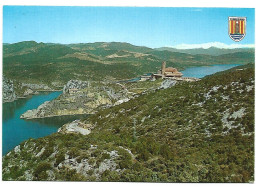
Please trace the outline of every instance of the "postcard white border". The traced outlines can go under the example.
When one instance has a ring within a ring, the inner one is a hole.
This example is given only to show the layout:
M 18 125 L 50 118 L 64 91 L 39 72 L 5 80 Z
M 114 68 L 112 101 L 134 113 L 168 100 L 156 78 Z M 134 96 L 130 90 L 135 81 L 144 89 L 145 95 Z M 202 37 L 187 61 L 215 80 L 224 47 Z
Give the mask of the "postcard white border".
M 86 0 L 88 1 L 76 0 L 69 1 L 63 0 L 0 0 L 1 7 L 0 12 L 0 23 L 1 27 L 0 31 L 1 37 L 1 41 L 3 41 L 3 27 L 3 5 L 28 5 L 51 6 L 126 6 L 149 7 L 215 7 L 238 8 L 255 8 L 255 33 L 259 33 L 259 25 L 257 20 L 259 20 L 259 5 L 257 8 L 257 2 L 259 1 L 253 0 L 130 0 L 126 1 L 122 0 Z M 187 186 L 194 185 L 192 186 L 210 185 L 207 183 L 200 183 L 196 184 L 184 183 L 179 184 L 171 183 L 116 183 L 108 182 L 110 183 L 99 182 L 101 183 L 93 182 L 76 182 L 31 182 L 6 182 L 0 181 L 0 186 L 8 186 L 31 187 L 35 187 L 36 184 L 38 187 L 53 186 L 57 186 L 61 185 L 65 187 L 71 187 L 72 185 L 83 186 L 102 186 L 115 187 L 124 185 L 125 187 L 132 186 L 147 186 L 151 187 L 156 186 Z M 259 150 L 259 143 L 260 137 L 258 136 L 259 132 L 259 127 L 258 127 L 260 120 L 260 115 L 258 115 L 259 109 L 259 83 L 258 85 L 260 73 L 256 73 L 256 84 L 255 101 L 256 105 L 255 116 L 255 151 L 255 180 L 254 185 L 260 185 L 259 164 L 260 157 Z M 258 64 L 259 57 L 258 48 L 256 44 L 259 43 L 259 37 L 255 35 L 255 53 L 256 61 L 255 59 L 256 71 L 260 70 L 259 69 Z M 238 186 L 253 185 L 251 184 L 210 184 L 215 185 L 227 186 L 234 185 Z M 0 49 L 1 51 L 0 55 L 1 63 L 0 68 L 2 73 L 2 45 L 0 45 Z M 0 87 L 2 88 L 2 80 L 0 81 Z M 2 89 L 1 89 L 0 93 L 2 99 Z M 0 179 L 2 179 L 2 173 L 0 173 Z M 0 113 L 1 121 L 2 119 L 2 113 Z M 2 169 L 2 162 L 0 162 L 0 165 Z M 0 106 L 2 112 L 2 109 L 2 104 Z M 0 131 L 2 135 L 2 127 Z M 0 141 L 2 143 L 2 137 Z M 2 154 L 2 148 L 1 150 L 1 156 Z

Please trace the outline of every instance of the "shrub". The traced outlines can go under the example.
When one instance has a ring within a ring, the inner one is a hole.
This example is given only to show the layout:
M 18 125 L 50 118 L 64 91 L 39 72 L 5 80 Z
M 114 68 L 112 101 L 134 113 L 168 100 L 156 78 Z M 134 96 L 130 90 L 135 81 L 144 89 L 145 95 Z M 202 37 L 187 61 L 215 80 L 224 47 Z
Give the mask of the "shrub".
M 47 178 L 46 171 L 51 169 L 51 167 L 50 163 L 46 162 L 42 162 L 38 164 L 33 173 L 37 180 L 46 180 Z
M 65 160 L 65 156 L 64 153 L 59 153 L 55 156 L 56 158 L 56 160 L 54 165 L 57 166 L 63 161 Z
M 89 158 L 89 154 L 85 153 L 80 153 L 82 154 L 78 157 L 76 158 L 78 159 L 76 159 L 78 163 L 80 163 L 82 159 L 88 159 Z
M 78 156 L 79 156 L 80 152 L 78 149 L 79 148 L 72 148 L 69 153 L 70 158 L 74 158 Z
M 109 159 L 110 159 L 110 154 L 106 153 L 103 153 L 101 158 L 102 160 Z
M 53 152 L 53 147 L 46 147 L 44 151 L 41 156 L 40 156 L 42 160 L 44 160 L 48 158 Z
M 130 160 L 124 159 L 119 162 L 119 167 L 122 169 L 127 168 L 131 168 L 132 166 L 132 161 Z
M 171 151 L 168 145 L 167 144 L 163 144 L 160 148 L 160 154 L 166 159 L 170 159 L 171 157 L 172 156 Z
M 101 151 L 98 149 L 93 152 L 91 154 L 92 157 L 99 157 L 97 156 L 101 155 Z
M 137 161 L 137 162 L 133 164 L 133 169 L 136 171 L 141 171 L 142 169 L 142 164 L 141 166 L 140 162 Z
M 87 179 L 84 176 L 78 173 L 77 173 L 75 169 L 62 168 L 60 171 L 60 175 L 62 179 L 62 180 L 67 181 L 84 181 Z
M 141 160 L 146 161 L 148 160 L 150 156 L 148 151 L 144 149 L 138 154 L 137 159 Z
M 91 175 L 95 172 L 93 171 L 95 170 L 92 169 L 88 170 L 87 174 L 90 175 Z

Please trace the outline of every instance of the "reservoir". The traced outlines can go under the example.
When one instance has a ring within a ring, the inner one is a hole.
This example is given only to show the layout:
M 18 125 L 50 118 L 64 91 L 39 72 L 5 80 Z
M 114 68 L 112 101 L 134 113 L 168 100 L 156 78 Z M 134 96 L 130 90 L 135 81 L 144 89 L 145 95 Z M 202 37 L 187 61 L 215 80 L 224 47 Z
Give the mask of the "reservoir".
M 3 109 L 2 140 L 2 154 L 5 155 L 6 154 L 22 142 L 30 138 L 37 138 L 46 136 L 53 133 L 57 132 L 58 128 L 64 124 L 80 118 L 86 117 L 88 115 L 79 115 L 67 116 L 55 117 L 33 120 L 28 120 L 20 119 L 21 114 L 22 114 L 28 110 L 34 109 L 46 101 L 52 100 L 58 97 L 62 92 L 42 92 L 38 95 L 34 95 L 28 98 L 23 99 L 19 99 L 13 102 L 8 103 L 4 103 L 2 109 Z M 234 67 L 240 64 L 226 64 L 224 65 L 217 65 L 209 66 L 193 67 L 185 69 L 185 70 L 181 72 L 185 75 L 182 76 L 189 77 L 201 78 L 203 77 L 217 72 L 226 70 Z
M 203 78 L 204 77 L 208 75 L 210 75 L 218 72 L 227 70 L 237 66 L 239 66 L 242 64 L 222 64 L 220 65 L 202 66 L 191 67 L 184 69 L 186 70 L 180 71 L 183 73 L 183 77 Z M 142 77 L 138 77 L 122 82 L 136 82 L 140 80 L 141 78 Z M 144 75 L 150 75 L 153 73 L 148 73 Z
M 22 114 L 28 110 L 34 109 L 46 101 L 49 101 L 59 96 L 63 92 L 59 91 L 60 92 L 42 92 L 38 95 L 34 95 L 28 98 L 19 99 L 13 102 L 7 103 L 3 103 L 3 108 L 2 106 L 3 111 L 2 138 L 2 155 L 6 154 L 16 146 L 22 142 L 30 138 L 37 138 L 46 136 L 55 132 L 57 132 L 58 128 L 64 124 L 79 118 L 83 116 L 76 115 L 72 116 L 53 117 L 41 119 L 31 120 L 20 119 L 21 114 Z
M 193 67 L 187 68 L 183 71 L 182 72 L 184 77 L 188 77 L 201 78 L 205 77 L 205 76 L 213 74 L 218 72 L 227 70 L 240 65 L 241 64 L 222 64 L 224 65 L 219 65 L 205 66 Z

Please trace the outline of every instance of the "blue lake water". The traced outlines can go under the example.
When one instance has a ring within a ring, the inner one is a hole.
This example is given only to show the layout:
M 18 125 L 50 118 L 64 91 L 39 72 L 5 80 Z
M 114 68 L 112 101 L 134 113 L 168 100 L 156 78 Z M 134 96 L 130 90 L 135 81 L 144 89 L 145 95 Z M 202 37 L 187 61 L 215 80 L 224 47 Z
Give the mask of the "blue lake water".
M 241 64 L 224 64 L 222 65 L 204 66 L 196 67 L 192 67 L 188 68 L 183 71 L 182 72 L 184 77 L 191 77 L 198 78 L 202 78 L 208 75 L 209 75 L 222 71 L 227 70 L 240 65 Z
M 13 102 L 7 103 L 3 103 L 3 113 L 2 136 L 2 155 L 4 155 L 14 148 L 16 146 L 22 142 L 30 138 L 37 138 L 46 136 L 55 132 L 57 132 L 58 128 L 67 122 L 72 121 L 78 118 L 78 115 L 70 116 L 55 117 L 33 120 L 28 120 L 20 119 L 21 114 L 22 114 L 28 110 L 37 108 L 40 105 L 45 102 L 53 99 L 59 96 L 62 92 L 40 92 L 40 95 L 34 95 L 29 98 L 23 99 L 19 99 Z
M 24 99 L 19 99 L 13 102 L 7 103 L 3 103 L 3 113 L 2 136 L 2 143 L 3 147 L 2 152 L 3 155 L 12 149 L 21 142 L 30 138 L 36 138 L 45 136 L 54 132 L 57 130 L 58 126 L 50 124 L 47 129 L 45 125 L 38 122 L 28 121 L 19 118 L 22 114 L 28 110 L 37 108 L 41 104 L 46 101 L 51 100 L 59 96 L 61 92 L 42 92 L 38 95 L 33 95 L 32 97 Z
M 184 70 L 180 72 L 182 72 L 184 77 L 202 78 L 208 75 L 210 75 L 218 72 L 227 70 L 240 65 L 242 64 L 222 64 L 220 65 L 205 66 L 191 67 L 187 68 Z M 138 77 L 122 82 L 136 82 L 140 80 L 141 78 L 142 77 Z M 148 73 L 144 75 L 150 75 L 153 73 Z

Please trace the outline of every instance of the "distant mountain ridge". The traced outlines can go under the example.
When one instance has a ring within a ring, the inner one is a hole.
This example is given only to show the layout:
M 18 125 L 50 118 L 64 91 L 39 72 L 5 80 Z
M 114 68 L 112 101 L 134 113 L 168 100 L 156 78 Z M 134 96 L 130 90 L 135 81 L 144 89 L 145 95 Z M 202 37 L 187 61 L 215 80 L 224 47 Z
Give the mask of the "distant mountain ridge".
M 182 70 L 188 67 L 195 66 L 201 66 L 217 64 L 241 64 L 254 63 L 254 50 L 238 50 L 234 49 L 229 50 L 223 49 L 223 50 L 212 48 L 207 50 L 201 49 L 202 52 L 198 52 L 198 49 L 194 50 L 184 50 L 174 51 L 159 49 L 154 49 L 143 46 L 136 46 L 128 43 L 114 42 L 102 42 L 90 43 L 68 44 L 42 43 L 38 43 L 34 41 L 24 41 L 16 43 L 3 45 L 3 74 L 9 79 L 24 82 L 45 84 L 51 87 L 54 81 L 59 82 L 61 85 L 72 79 L 85 80 L 116 80 L 129 79 L 150 72 L 156 72 L 161 66 L 161 61 L 166 61 L 167 66 L 171 66 Z M 199 53 L 205 53 L 207 54 L 198 54 Z M 189 54 L 192 52 L 196 54 Z M 212 51 L 218 51 L 213 53 Z
M 58 43 L 47 43 L 31 41 L 21 41 L 23 42 L 13 43 L 14 44 L 7 43 L 3 43 L 4 46 L 17 46 L 14 48 L 17 48 L 34 47 L 41 44 L 50 45 L 62 45 L 70 47 L 70 48 L 79 50 L 84 51 L 92 51 L 92 53 L 94 49 L 104 50 L 108 51 L 109 50 L 124 50 L 132 52 L 147 53 L 154 51 L 166 51 L 184 53 L 195 55 L 200 54 L 217 56 L 230 53 L 243 52 L 254 52 L 256 48 L 252 47 L 240 48 L 223 48 L 212 46 L 208 48 L 201 48 L 181 49 L 173 47 L 166 47 L 152 48 L 144 46 L 136 46 L 126 42 L 105 42 L 83 43 L 62 44 Z
M 211 47 L 206 49 L 202 48 L 186 49 L 180 49 L 168 47 L 162 47 L 160 48 L 155 48 L 155 50 L 163 51 L 165 50 L 173 52 L 178 52 L 192 54 L 192 55 L 201 54 L 217 56 L 230 53 L 243 52 L 254 52 L 255 50 L 255 48 L 241 48 L 227 49 L 223 48 Z

